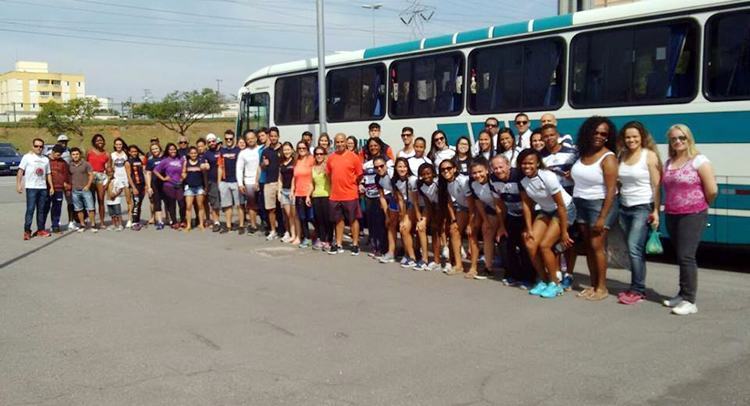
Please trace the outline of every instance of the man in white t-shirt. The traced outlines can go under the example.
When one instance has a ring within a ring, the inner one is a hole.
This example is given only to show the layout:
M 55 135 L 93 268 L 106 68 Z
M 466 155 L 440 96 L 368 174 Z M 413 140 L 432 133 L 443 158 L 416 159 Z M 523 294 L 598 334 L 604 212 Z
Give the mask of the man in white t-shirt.
M 397 153 L 397 158 L 401 158 L 401 157 L 409 159 L 415 155 L 414 146 L 413 147 L 414 137 L 414 131 L 412 127 L 402 127 L 401 134 L 401 138 L 405 147 Z
M 16 188 L 19 195 L 26 191 L 26 207 L 23 239 L 28 240 L 34 236 L 49 237 L 50 233 L 46 231 L 45 226 L 47 213 L 46 208 L 49 196 L 54 195 L 54 189 L 52 181 L 49 159 L 43 155 L 44 141 L 39 138 L 35 138 L 32 143 L 32 151 L 24 155 L 20 163 L 16 178 Z M 36 209 L 37 230 L 33 235 L 31 231 L 32 220 Z
M 260 154 L 262 149 L 258 144 L 258 138 L 255 132 L 251 130 L 247 130 L 244 135 L 247 147 L 240 152 L 237 159 L 236 170 L 236 176 L 240 193 L 246 196 L 246 206 L 249 216 L 249 223 L 247 227 L 247 232 L 252 235 L 258 230 L 257 225 L 257 194 L 259 190 Z M 244 209 L 240 206 L 240 214 L 244 216 Z
M 517 131 L 518 137 L 517 143 L 516 145 L 521 147 L 521 149 L 526 149 L 531 147 L 531 137 L 532 133 L 530 129 L 530 119 L 526 113 L 519 113 L 515 116 L 514 123 Z

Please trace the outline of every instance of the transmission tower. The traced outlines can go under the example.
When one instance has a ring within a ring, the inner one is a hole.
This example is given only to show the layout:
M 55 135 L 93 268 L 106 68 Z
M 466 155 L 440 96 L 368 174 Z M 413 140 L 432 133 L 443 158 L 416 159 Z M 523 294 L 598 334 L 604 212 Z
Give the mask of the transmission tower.
M 400 20 L 406 25 L 410 27 L 412 39 L 420 38 L 424 36 L 424 24 L 430 21 L 435 14 L 436 8 L 432 6 L 424 5 L 421 0 L 407 0 L 408 6 L 399 15 Z

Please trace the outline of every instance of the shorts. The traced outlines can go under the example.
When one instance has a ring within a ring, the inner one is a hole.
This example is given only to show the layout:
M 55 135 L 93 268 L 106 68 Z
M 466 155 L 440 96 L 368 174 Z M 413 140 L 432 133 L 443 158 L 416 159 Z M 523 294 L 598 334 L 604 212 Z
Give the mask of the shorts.
M 105 172 L 93 172 L 93 180 L 92 184 L 95 185 L 103 185 L 105 184 L 107 180 L 107 176 Z
M 282 188 L 280 191 L 279 196 L 279 203 L 283 206 L 290 206 L 294 205 L 294 198 L 291 194 L 291 189 L 286 189 Z
M 207 184 L 206 194 L 208 198 L 208 202 L 211 208 L 212 209 L 216 210 L 220 209 L 220 197 L 218 183 L 209 181 Z
M 223 181 L 219 183 L 220 201 L 222 209 L 231 207 L 238 206 L 240 202 L 238 184 L 235 182 L 223 182 Z
M 339 201 L 329 200 L 329 211 L 331 219 L 334 223 L 344 220 L 350 223 L 362 216 L 358 199 L 345 201 Z
M 263 186 L 264 188 L 263 192 L 264 196 L 264 206 L 266 210 L 272 210 L 276 208 L 277 197 L 278 191 L 278 182 L 271 182 L 273 183 L 268 183 Z
M 129 182 L 127 178 L 119 178 L 115 177 L 114 180 L 115 187 L 116 186 L 119 188 L 129 188 Z
M 389 211 L 398 212 L 400 211 L 396 197 L 391 193 L 391 194 L 386 195 L 386 200 L 388 204 L 388 207 Z M 406 204 L 406 208 L 407 210 L 411 210 L 413 208 L 413 204 L 409 201 L 408 200 L 404 203 Z
M 74 211 L 78 212 L 83 210 L 90 211 L 95 211 L 94 198 L 91 191 L 77 190 L 72 190 L 72 200 Z
M 109 204 L 107 206 L 107 210 L 108 214 L 112 217 L 117 216 L 121 216 L 122 212 L 121 205 L 119 204 Z
M 578 216 L 576 223 L 591 226 L 595 224 L 601 212 L 601 210 L 605 199 L 588 200 L 580 198 L 574 198 L 574 202 Z M 610 229 L 614 224 L 618 216 L 618 201 L 615 199 L 605 219 L 604 226 L 606 229 Z
M 553 221 L 559 222 L 559 216 L 557 210 L 551 211 L 539 210 L 537 213 L 535 218 L 537 219 L 546 217 L 551 219 Z M 575 204 L 570 204 L 566 209 L 567 213 L 567 217 L 568 225 L 572 225 L 575 221 L 577 216 L 577 212 Z
M 185 185 L 184 190 L 184 196 L 187 197 L 192 197 L 200 195 L 205 195 L 205 190 L 202 186 L 198 186 L 192 187 L 188 185 Z
M 251 184 L 250 186 L 245 185 L 245 193 L 240 193 L 240 201 L 241 205 L 246 206 L 248 209 L 255 210 L 257 209 L 257 199 L 258 191 L 255 185 Z

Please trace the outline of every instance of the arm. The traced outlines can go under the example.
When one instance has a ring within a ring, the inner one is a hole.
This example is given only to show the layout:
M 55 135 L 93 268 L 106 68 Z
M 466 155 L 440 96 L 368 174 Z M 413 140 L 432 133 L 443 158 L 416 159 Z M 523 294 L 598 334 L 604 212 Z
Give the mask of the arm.
M 187 175 L 187 160 L 184 160 L 182 164 L 182 170 L 180 179 L 183 181 L 186 179 Z
M 23 193 L 23 185 L 24 169 L 19 169 L 17 170 L 16 179 L 16 189 L 19 194 Z
M 245 154 L 241 153 L 237 155 L 237 160 L 235 174 L 237 180 L 238 188 L 241 193 L 246 193 L 244 181 L 244 172 L 246 164 Z
M 417 222 L 416 227 L 417 231 L 425 231 L 427 226 L 426 222 L 426 218 L 423 214 L 419 206 L 419 192 L 415 190 L 416 191 L 409 191 L 411 200 L 412 200 L 416 216 Z M 429 206 L 429 202 L 425 202 L 425 207 Z
M 149 195 L 153 195 L 152 182 L 152 171 L 150 170 L 146 170 L 145 173 L 146 188 L 147 192 Z
M 564 203 L 564 200 L 562 196 L 562 192 L 559 192 L 553 195 L 553 199 L 555 200 L 557 207 L 557 212 L 560 220 L 561 236 L 561 241 L 563 245 L 567 248 L 571 247 L 574 242 L 569 236 L 568 231 L 568 226 L 567 209 Z M 598 219 L 597 223 L 600 221 Z M 605 202 L 606 205 L 606 199 Z
M 713 168 L 710 162 L 706 162 L 698 168 L 698 173 L 701 179 L 705 195 L 706 201 L 709 205 L 713 203 L 718 193 L 718 188 L 714 174 Z
M 84 186 L 82 190 L 85 191 L 89 191 L 94 179 L 93 171 L 91 170 L 90 169 L 87 173 L 88 175 L 88 179 L 86 185 Z
M 605 188 L 605 198 L 598 219 L 592 228 L 592 232 L 597 235 L 602 233 L 604 231 L 605 221 L 614 203 L 617 192 L 617 183 L 618 167 L 617 160 L 614 155 L 606 157 L 601 164 L 603 173 Z
M 525 225 L 525 229 L 523 233 L 524 238 L 528 240 L 535 240 L 531 233 L 532 225 L 532 209 L 535 203 L 524 191 L 520 191 L 520 194 L 522 202 L 523 216 Z
M 658 159 L 656 155 L 653 151 L 649 151 L 647 159 L 647 164 L 649 172 L 651 186 L 653 195 L 654 207 L 650 218 L 652 227 L 655 229 L 659 227 L 660 217 L 659 219 L 660 205 L 660 190 L 661 172 L 658 163 Z
M 47 184 L 49 188 L 49 195 L 52 196 L 55 192 L 54 184 L 53 184 L 51 171 L 47 173 L 46 178 Z
M 137 189 L 134 182 L 132 178 L 132 167 L 129 161 L 125 161 L 125 168 L 128 181 L 129 184 L 132 189 L 134 194 L 137 195 L 138 193 Z

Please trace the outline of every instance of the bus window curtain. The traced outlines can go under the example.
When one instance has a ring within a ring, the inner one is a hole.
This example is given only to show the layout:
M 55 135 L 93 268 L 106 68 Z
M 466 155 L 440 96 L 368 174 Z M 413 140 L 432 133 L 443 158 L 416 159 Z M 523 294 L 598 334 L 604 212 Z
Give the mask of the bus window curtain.
M 668 47 L 667 58 L 669 85 L 667 89 L 666 96 L 668 98 L 681 96 L 681 87 L 679 81 L 675 82 L 676 71 L 684 48 L 687 35 L 687 27 L 683 25 L 683 26 L 672 26 Z

